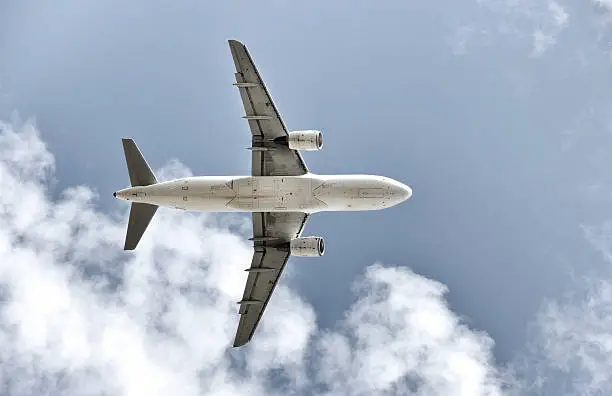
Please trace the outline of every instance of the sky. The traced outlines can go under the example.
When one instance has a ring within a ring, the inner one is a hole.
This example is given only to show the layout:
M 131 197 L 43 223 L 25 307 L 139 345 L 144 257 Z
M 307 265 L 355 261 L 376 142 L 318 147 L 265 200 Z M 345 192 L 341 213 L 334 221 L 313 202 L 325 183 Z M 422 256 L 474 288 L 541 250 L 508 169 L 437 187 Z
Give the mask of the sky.
M 612 393 L 612 193 L 612 1 L 535 0 L 401 1 L 220 2 L 214 5 L 193 0 L 178 2 L 60 0 L 52 3 L 0 1 L 0 394 L 81 395 L 233 394 L 600 395 Z M 159 210 L 136 251 L 122 251 L 128 207 L 110 194 L 129 184 L 120 138 L 133 137 L 160 180 L 187 175 L 250 174 L 250 135 L 234 80 L 228 38 L 245 42 L 288 128 L 323 130 L 324 149 L 303 156 L 314 173 L 365 173 L 389 176 L 411 186 L 414 196 L 399 206 L 376 212 L 314 214 L 304 232 L 326 238 L 326 254 L 320 258 L 291 258 L 252 343 L 240 350 L 231 347 L 238 319 L 237 308 L 251 256 L 249 215 L 193 213 Z

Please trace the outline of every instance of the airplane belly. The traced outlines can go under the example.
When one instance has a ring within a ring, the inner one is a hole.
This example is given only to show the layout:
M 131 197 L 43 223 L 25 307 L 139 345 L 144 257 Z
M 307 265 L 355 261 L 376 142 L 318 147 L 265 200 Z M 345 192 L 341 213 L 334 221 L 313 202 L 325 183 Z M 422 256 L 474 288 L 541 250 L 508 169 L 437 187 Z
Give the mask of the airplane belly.
M 411 193 L 408 187 L 383 177 L 366 175 L 318 175 L 309 174 L 302 176 L 247 176 L 243 177 L 219 176 L 191 177 L 123 190 L 116 194 L 129 201 L 148 203 L 161 206 L 187 210 L 215 212 L 299 212 L 312 213 L 322 211 L 349 211 L 376 210 L 390 207 L 410 197 Z
M 313 199 L 312 190 L 312 180 L 306 177 L 280 176 L 257 176 L 255 177 L 246 177 L 234 180 L 233 187 L 236 197 L 227 205 L 236 210 L 254 212 L 292 212 L 296 211 L 305 212 L 311 212 L 319 210 L 320 203 Z
M 178 209 L 200 211 L 213 211 L 217 212 L 230 211 L 236 211 L 226 205 L 236 196 L 231 186 L 231 178 L 223 177 L 191 177 L 168 182 L 164 182 L 149 186 L 143 189 L 145 195 L 141 201 L 161 206 Z
M 313 191 L 315 198 L 322 201 L 327 204 L 326 211 L 355 211 L 376 210 L 388 207 L 391 199 L 389 187 L 383 182 L 375 177 L 366 175 L 362 176 L 354 175 L 347 176 L 333 176 L 327 177 L 321 185 Z

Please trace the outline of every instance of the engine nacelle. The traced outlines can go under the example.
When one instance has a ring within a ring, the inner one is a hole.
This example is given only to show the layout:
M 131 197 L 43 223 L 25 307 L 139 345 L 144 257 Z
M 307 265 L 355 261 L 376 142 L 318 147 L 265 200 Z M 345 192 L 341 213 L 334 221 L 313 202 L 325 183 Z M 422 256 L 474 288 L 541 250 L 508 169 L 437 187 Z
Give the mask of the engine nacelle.
M 296 238 L 291 240 L 290 245 L 290 254 L 296 256 L 306 256 L 310 257 L 323 256 L 325 248 L 324 241 L 323 237 L 302 237 L 300 238 Z
M 295 150 L 302 150 L 309 151 L 320 150 L 322 147 L 322 133 L 317 130 L 307 130 L 305 131 L 295 131 L 289 132 L 288 141 L 288 145 L 290 149 Z

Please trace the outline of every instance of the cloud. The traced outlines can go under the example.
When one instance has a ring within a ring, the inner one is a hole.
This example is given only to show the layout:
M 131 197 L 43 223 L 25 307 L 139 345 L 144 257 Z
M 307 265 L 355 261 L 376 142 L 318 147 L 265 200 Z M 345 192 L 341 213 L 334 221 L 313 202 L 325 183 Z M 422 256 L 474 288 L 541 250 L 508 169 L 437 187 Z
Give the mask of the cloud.
M 612 58 L 612 48 L 611 44 L 612 30 L 611 32 L 612 22 L 612 1 L 608 0 L 592 0 L 591 3 L 593 7 L 593 11 L 591 19 L 595 27 L 595 41 L 599 50 L 604 53 L 608 61 Z
M 47 187 L 54 176 L 54 157 L 49 153 L 33 122 L 16 124 L 0 123 L 0 349 L 0 394 L 138 395 L 263 394 L 420 394 L 495 395 L 501 393 L 499 374 L 492 363 L 492 340 L 484 333 L 472 330 L 446 306 L 444 285 L 420 276 L 405 268 L 393 268 L 374 263 L 355 283 L 355 301 L 334 329 L 318 329 L 314 309 L 283 283 L 277 289 L 254 340 L 246 348 L 234 349 L 230 347 L 238 320 L 236 301 L 240 298 L 245 280 L 244 268 L 251 262 L 251 247 L 246 242 L 245 218 L 160 210 L 136 252 L 121 251 L 127 208 L 117 201 L 116 213 L 102 213 L 96 206 L 97 193 L 88 186 L 76 186 L 65 190 L 54 200 Z M 190 173 L 180 162 L 172 162 L 158 173 L 162 179 Z
M 533 43 L 532 56 L 538 56 L 542 54 L 550 47 L 555 44 L 556 40 L 554 36 L 546 33 L 538 29 L 533 34 Z
M 467 24 L 456 29 L 454 33 L 446 38 L 446 42 L 450 45 L 452 50 L 455 55 L 464 55 L 478 47 L 488 46 L 492 42 L 491 34 L 486 28 L 479 28 L 473 25 Z
M 592 0 L 594 6 L 602 12 L 608 12 L 606 13 L 612 12 L 612 0 Z
M 528 39 L 531 50 L 529 54 L 533 57 L 539 57 L 555 45 L 560 34 L 568 27 L 569 15 L 561 4 L 554 0 L 517 1 L 499 0 L 477 0 L 478 7 L 478 14 L 471 16 L 470 21 L 466 22 L 453 33 L 448 40 L 455 54 L 466 54 L 468 49 L 489 46 L 496 42 L 495 38 Z
M 528 346 L 511 365 L 516 381 L 514 385 L 516 393 L 523 394 L 607 395 L 612 393 L 612 380 L 609 375 L 612 370 L 612 267 L 612 222 L 608 221 L 599 227 L 583 227 L 588 242 L 603 255 L 607 263 L 606 267 L 592 271 L 586 275 L 575 279 L 573 288 L 561 299 L 545 302 L 539 312 L 529 332 L 531 341 Z
M 335 395 L 348 386 L 349 394 L 367 394 L 369 390 L 419 389 L 421 394 L 491 395 L 500 393 L 497 374 L 491 363 L 490 349 L 493 341 L 485 334 L 471 331 L 451 313 L 442 298 L 447 288 L 439 283 L 416 275 L 404 268 L 385 268 L 376 264 L 367 269 L 364 279 L 358 285 L 360 297 L 349 311 L 340 331 L 325 335 L 322 340 L 324 358 L 321 373 L 324 382 L 332 385 L 331 389 Z
M 472 329 L 447 307 L 445 285 L 418 275 L 406 268 L 372 264 L 353 285 L 355 300 L 332 329 L 319 329 L 314 308 L 283 283 L 279 286 L 253 341 L 243 349 L 230 348 L 238 319 L 236 303 L 245 284 L 244 267 L 250 263 L 251 247 L 244 242 L 249 232 L 242 217 L 160 210 L 136 252 L 121 251 L 127 209 L 119 202 L 115 213 L 103 213 L 96 208 L 96 192 L 85 186 L 71 187 L 52 200 L 47 187 L 54 176 L 54 159 L 31 122 L 16 125 L 0 123 L 0 364 L 0 394 L 142 395 L 261 394 L 400 394 L 433 395 L 570 394 L 593 395 L 612 393 L 608 372 L 612 371 L 612 273 L 608 268 L 575 281 L 575 289 L 562 299 L 544 303 L 529 332 L 531 343 L 506 367 L 497 367 L 492 354 L 493 341 L 486 333 Z M 612 263 L 612 222 L 598 227 L 584 227 L 587 240 Z M 180 162 L 172 161 L 157 174 L 165 178 L 191 174 Z
M 567 13 L 561 5 L 555 1 L 552 0 L 548 2 L 546 12 L 542 12 L 540 16 L 537 18 L 538 22 L 541 26 L 534 31 L 533 36 L 532 56 L 540 56 L 556 43 L 557 37 L 567 26 L 569 17 Z

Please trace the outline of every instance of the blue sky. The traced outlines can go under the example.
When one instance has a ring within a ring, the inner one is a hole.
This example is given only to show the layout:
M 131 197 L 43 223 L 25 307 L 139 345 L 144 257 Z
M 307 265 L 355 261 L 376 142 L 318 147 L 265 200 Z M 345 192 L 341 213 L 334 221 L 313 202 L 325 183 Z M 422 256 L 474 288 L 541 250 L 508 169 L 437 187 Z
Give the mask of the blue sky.
M 250 390 L 280 391 L 282 381 L 258 382 L 258 375 L 282 369 L 291 389 L 304 393 L 314 389 L 342 392 L 401 393 L 405 386 L 422 393 L 451 389 L 458 394 L 516 392 L 520 394 L 605 392 L 612 386 L 602 373 L 609 372 L 610 318 L 610 252 L 612 112 L 611 36 L 612 4 L 608 0 L 554 1 L 382 2 L 353 1 L 293 3 L 274 1 L 252 4 L 225 2 L 213 6 L 194 1 L 152 4 L 144 1 L 96 3 L 67 0 L 47 4 L 0 1 L 0 119 L 3 127 L 1 195 L 6 248 L 0 249 L 4 268 L 14 260 L 41 273 L 39 281 L 52 289 L 64 280 L 70 292 L 63 309 L 88 329 L 94 322 L 101 332 L 87 341 L 91 349 L 116 328 L 91 318 L 150 307 L 131 294 L 163 295 L 151 277 L 178 279 L 194 270 L 207 292 L 233 299 L 242 292 L 242 268 L 250 262 L 248 216 L 208 216 L 164 211 L 153 223 L 141 251 L 126 256 L 121 250 L 127 208 L 110 194 L 129 183 L 119 138 L 134 137 L 151 165 L 164 174 L 222 175 L 250 173 L 249 133 L 233 78 L 233 65 L 226 39 L 239 39 L 247 45 L 289 129 L 322 129 L 325 149 L 304 155 L 309 167 L 316 173 L 372 173 L 392 177 L 413 187 L 414 196 L 402 205 L 380 212 L 315 214 L 305 231 L 326 237 L 327 253 L 320 260 L 293 258 L 283 278 L 284 286 L 265 318 L 271 326 L 262 332 L 260 346 L 241 352 L 226 350 L 237 319 L 221 298 L 210 306 L 191 303 L 187 320 L 177 308 L 173 325 L 215 340 L 214 353 L 185 332 L 183 342 L 194 350 L 192 371 L 204 354 L 217 357 L 206 365 L 216 374 L 231 361 L 246 364 Z M 374 321 L 388 331 L 402 357 L 397 379 L 353 386 L 312 374 L 334 366 L 314 352 L 322 350 L 335 357 L 350 349 L 358 374 L 375 348 L 387 344 L 379 338 L 358 342 L 361 322 Z M 27 342 L 28 326 L 40 322 L 63 333 L 46 310 L 35 318 L 15 314 L 18 301 L 30 301 L 27 274 L 10 267 L 0 277 L 4 288 L 23 300 L 7 298 L 3 338 L 26 343 L 23 349 L 1 353 L 9 367 L 25 367 L 33 356 L 70 355 L 70 346 L 49 347 L 51 341 Z M 438 335 L 421 343 L 445 356 L 467 355 L 479 370 L 462 386 L 434 387 L 450 369 L 434 364 L 428 373 L 408 363 L 419 351 L 400 342 L 434 330 L 425 310 L 402 309 L 368 294 L 380 289 L 427 307 L 450 324 L 447 343 Z M 144 317 L 128 324 L 147 352 L 130 367 L 96 371 L 100 363 L 70 357 L 66 364 L 106 375 L 124 374 L 114 390 L 128 394 L 146 367 L 158 367 L 172 384 L 180 375 L 159 367 L 149 323 Z M 14 209 L 34 210 L 7 181 L 20 182 L 24 192 L 34 189 L 39 212 L 17 216 Z M 93 272 L 125 286 L 118 295 L 100 294 Z M 66 367 L 22 372 L 37 385 L 41 377 L 65 374 Z M 68 249 L 70 238 L 51 238 L 52 226 L 75 227 L 70 235 L 82 242 Z M 304 343 L 291 344 L 276 326 L 302 330 Z M 67 389 L 76 390 L 84 383 L 97 390 L 97 381 L 74 374 Z M 226 389 L 186 380 L 194 394 Z M 62 221 L 65 205 L 87 212 Z M 224 385 L 237 386 L 239 376 L 230 367 Z M 26 230 L 22 224 L 48 224 L 43 232 Z M 180 359 L 182 351 L 171 343 L 165 352 Z M 79 299 L 92 302 L 93 310 L 77 308 Z M 477 345 L 466 353 L 458 339 Z M 380 317 L 372 319 L 366 308 L 380 310 Z M 499 385 L 514 371 L 511 387 Z M 88 227 L 86 218 L 98 219 L 99 225 Z M 19 388 L 7 385 L 8 394 L 19 394 Z M 180 241 L 178 251 L 164 240 Z M 217 318 L 221 327 L 205 330 Z M 151 384 L 149 394 L 165 389 Z M 213 286 L 214 279 L 230 286 Z

